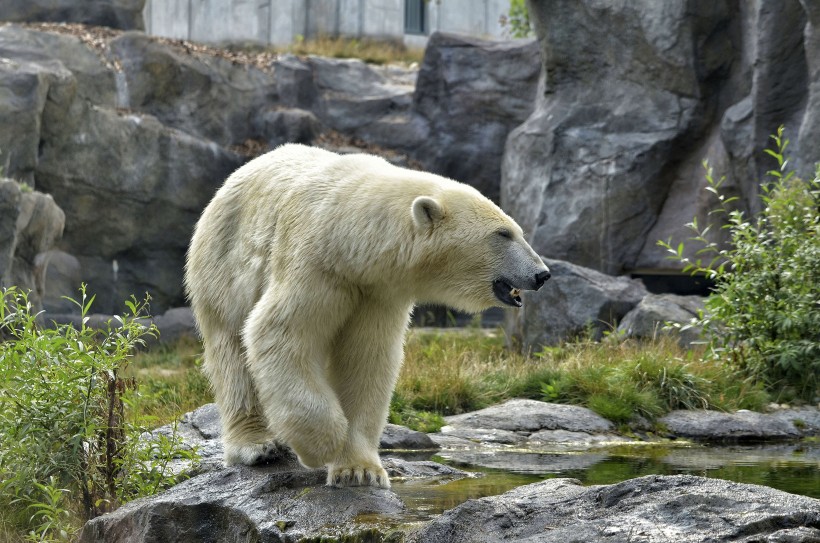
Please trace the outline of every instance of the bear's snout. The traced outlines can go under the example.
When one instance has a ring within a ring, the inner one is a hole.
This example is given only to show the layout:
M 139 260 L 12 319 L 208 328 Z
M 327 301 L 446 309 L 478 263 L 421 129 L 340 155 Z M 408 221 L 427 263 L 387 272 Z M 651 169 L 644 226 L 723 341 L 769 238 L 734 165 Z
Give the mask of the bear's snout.
M 540 272 L 535 275 L 534 290 L 539 290 L 551 276 L 549 270 L 545 270 Z

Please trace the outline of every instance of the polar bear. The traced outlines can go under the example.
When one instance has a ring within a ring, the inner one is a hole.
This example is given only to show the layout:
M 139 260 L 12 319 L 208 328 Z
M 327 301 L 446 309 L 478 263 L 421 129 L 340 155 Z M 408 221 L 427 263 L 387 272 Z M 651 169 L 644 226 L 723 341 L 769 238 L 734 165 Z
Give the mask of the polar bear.
M 290 143 L 248 162 L 229 177 L 198 220 L 188 254 L 185 275 L 186 288 L 204 344 L 204 369 L 212 385 L 223 423 L 224 463 L 253 465 L 290 448 L 305 467 L 328 467 L 328 486 L 390 486 L 378 455 L 378 445 L 403 357 L 404 339 L 413 305 L 420 302 L 440 304 L 473 313 L 494 306 L 521 306 L 520 290 L 538 290 L 550 275 L 548 269 L 524 239 L 521 228 L 498 207 L 470 186 L 428 173 L 399 168 L 378 157 L 361 154 L 345 155 Z

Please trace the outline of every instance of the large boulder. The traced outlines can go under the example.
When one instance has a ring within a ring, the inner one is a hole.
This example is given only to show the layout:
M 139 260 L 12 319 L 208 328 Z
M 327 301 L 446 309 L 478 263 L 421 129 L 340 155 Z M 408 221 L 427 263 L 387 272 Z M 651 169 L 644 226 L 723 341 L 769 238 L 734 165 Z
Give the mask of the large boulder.
M 818 11 L 812 2 L 756 0 L 736 6 L 726 0 L 677 2 L 603 3 L 592 1 L 544 0 L 529 5 L 542 50 L 542 80 L 533 114 L 508 137 L 502 171 L 501 203 L 531 236 L 531 245 L 541 253 L 613 274 L 636 270 L 678 271 L 681 265 L 668 259 L 656 240 L 685 241 L 690 235 L 684 225 L 696 217 L 702 225 L 718 219 L 709 213 L 717 204 L 703 192 L 705 173 L 701 162 L 708 158 L 716 180 L 725 176 L 724 189 L 742 210 L 756 210 L 761 176 L 775 164 L 764 152 L 779 124 L 786 124 L 790 139 L 798 138 L 796 163 L 804 176 L 811 173 L 820 153 L 816 144 L 818 85 L 816 24 Z M 725 243 L 725 230 L 712 228 L 710 241 Z M 692 256 L 698 245 L 690 242 L 685 255 Z
M 553 275 L 543 288 L 536 293 L 524 293 L 524 304 L 521 309 L 507 311 L 505 326 L 508 336 L 524 350 L 535 350 L 588 334 L 594 339 L 600 339 L 605 331 L 614 330 L 620 320 L 640 302 L 648 293 L 641 282 L 624 276 L 614 277 L 584 267 L 561 261 L 543 258 Z
M 553 479 L 521 487 L 498 496 L 471 500 L 445 513 L 409 537 L 409 542 L 476 543 L 500 541 L 543 543 L 632 541 L 693 543 L 727 541 L 748 542 L 759 541 L 807 543 L 820 540 L 820 500 L 790 494 L 765 487 L 685 475 L 675 476 L 651 475 L 611 485 L 584 487 L 575 479 Z
M 490 198 L 498 202 L 500 184 L 502 155 L 505 140 L 512 129 L 524 121 L 532 113 L 540 69 L 538 44 L 533 40 L 491 41 L 459 35 L 434 33 L 428 42 L 418 76 L 414 97 L 413 111 L 424 119 L 429 127 L 429 135 L 413 154 L 427 170 L 473 185 Z
M 15 181 L 0 178 L 0 287 L 16 286 L 28 293 L 28 299 L 35 313 L 42 310 L 47 266 L 52 249 L 62 236 L 65 218 L 63 211 L 57 206 L 51 196 L 28 189 L 23 191 Z
M 677 337 L 680 344 L 685 347 L 700 340 L 702 331 L 698 326 L 693 325 L 692 321 L 700 316 L 700 312 L 704 309 L 704 298 L 699 296 L 682 296 L 671 294 L 650 294 L 642 299 L 639 304 L 625 315 L 618 325 L 617 330 L 618 336 L 653 340 L 663 335 L 671 334 Z
M 146 0 L 4 0 L 0 18 L 5 21 L 22 22 L 59 22 L 88 24 L 130 30 L 144 30 L 143 8 Z

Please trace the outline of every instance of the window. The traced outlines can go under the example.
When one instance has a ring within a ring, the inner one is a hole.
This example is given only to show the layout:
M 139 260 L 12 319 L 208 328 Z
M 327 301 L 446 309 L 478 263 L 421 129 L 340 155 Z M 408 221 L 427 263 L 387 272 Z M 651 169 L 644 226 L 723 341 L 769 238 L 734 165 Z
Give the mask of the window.
M 405 0 L 405 33 L 410 34 L 426 34 L 427 30 L 426 11 L 426 0 Z

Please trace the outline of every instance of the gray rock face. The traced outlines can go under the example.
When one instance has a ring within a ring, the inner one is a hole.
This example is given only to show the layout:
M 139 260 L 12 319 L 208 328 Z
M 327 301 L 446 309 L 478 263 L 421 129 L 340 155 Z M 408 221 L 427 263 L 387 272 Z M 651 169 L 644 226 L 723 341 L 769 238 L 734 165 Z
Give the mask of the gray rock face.
M 696 327 L 688 328 L 684 330 L 664 330 L 668 323 L 675 323 L 681 325 L 687 325 L 693 319 L 698 317 L 699 311 L 703 309 L 703 298 L 698 296 L 680 296 L 669 294 L 647 294 L 636 307 L 626 314 L 619 324 L 617 330 L 619 336 L 646 339 L 654 339 L 668 333 L 677 333 L 681 345 L 685 346 L 699 340 L 701 335 L 701 330 Z
M 414 154 L 428 170 L 471 184 L 495 201 L 499 198 L 500 168 L 504 143 L 511 130 L 525 120 L 532 112 L 540 67 L 538 46 L 534 40 L 495 42 L 455 35 L 436 33 L 430 38 L 418 76 L 414 97 L 414 111 L 424 119 L 429 127 L 429 135 Z
M 736 6 L 729 1 L 701 2 L 604 4 L 593 1 L 548 0 L 531 3 L 530 9 L 542 49 L 543 66 L 541 87 L 533 114 L 508 137 L 502 172 L 502 204 L 531 236 L 531 244 L 539 253 L 613 274 L 634 270 L 677 270 L 680 264 L 667 260 L 664 250 L 655 244 L 658 239 L 682 241 L 689 237 L 684 225 L 696 216 L 705 225 L 716 202 L 704 193 L 703 158 L 715 168 L 715 180 L 726 175 L 725 191 L 740 198 L 741 208 L 756 210 L 761 175 L 773 167 L 772 159 L 762 152 L 780 123 L 786 125 L 790 139 L 797 139 L 795 162 L 803 175 L 810 175 L 820 154 L 816 144 L 818 84 L 816 27 L 819 13 L 813 2 L 756 0 Z M 712 229 L 713 241 L 724 242 L 720 228 Z M 699 248 L 690 242 L 687 257 Z
M 91 291 L 97 294 L 95 310 L 116 313 L 132 293 L 139 297 L 149 291 L 158 310 L 183 300 L 182 281 L 184 255 L 195 223 L 200 212 L 225 177 L 241 163 L 239 157 L 212 143 L 166 127 L 150 116 L 128 115 L 75 102 L 72 106 L 76 114 L 67 118 L 61 106 L 47 107 L 44 113 L 44 132 L 38 168 L 38 185 L 61 203 L 68 218 L 62 248 L 80 260 Z M 120 163 L 121 169 L 110 169 L 112 159 Z M 72 133 L 84 134 L 82 138 L 71 137 Z
M 546 543 L 624 541 L 666 542 L 673 541 L 682 543 L 732 541 L 784 541 L 808 543 L 820 539 L 820 500 L 790 494 L 764 487 L 690 476 L 647 476 L 612 485 L 584 487 L 574 479 L 554 479 L 521 487 L 501 495 L 469 501 L 445 513 L 411 536 L 410 542 L 434 541 L 438 543 L 513 541 Z
M 677 436 L 706 441 L 755 441 L 785 439 L 793 439 L 801 436 L 801 432 L 795 426 L 792 420 L 782 417 L 749 411 L 740 411 L 733 413 L 724 413 L 715 411 L 695 410 L 678 410 L 670 413 L 661 418 L 660 422 L 666 426 L 669 432 Z
M 143 11 L 145 0 L 5 0 L 3 4 L 2 19 L 6 21 L 23 22 L 66 22 L 81 23 L 129 30 L 133 29 L 138 30 L 144 29 Z
M 641 282 L 624 277 L 615 277 L 566 262 L 543 258 L 553 277 L 536 293 L 524 293 L 524 304 L 521 309 L 506 311 L 505 328 L 509 336 L 525 350 L 536 350 L 545 345 L 554 345 L 564 340 L 578 337 L 589 332 L 598 340 L 605 330 L 610 330 L 649 293 Z
M 111 55 L 117 59 L 123 71 L 124 82 L 120 84 L 120 107 L 155 116 L 163 124 L 226 147 L 241 144 L 248 139 L 257 139 L 261 136 L 254 131 L 256 116 L 276 101 L 276 89 L 272 75 L 254 67 L 237 66 L 227 59 L 213 56 L 193 54 L 181 47 L 173 47 L 155 40 L 141 33 L 129 32 L 110 41 Z

